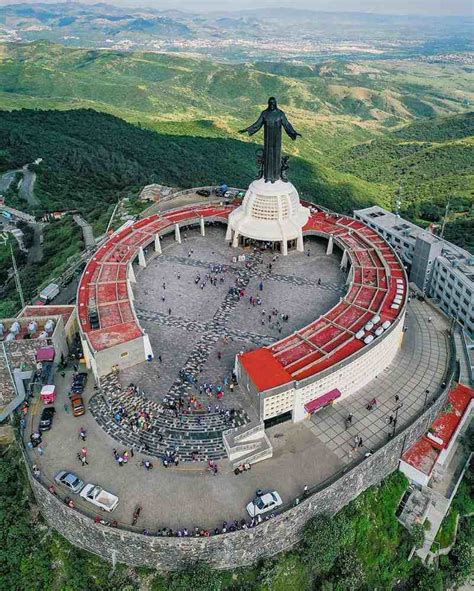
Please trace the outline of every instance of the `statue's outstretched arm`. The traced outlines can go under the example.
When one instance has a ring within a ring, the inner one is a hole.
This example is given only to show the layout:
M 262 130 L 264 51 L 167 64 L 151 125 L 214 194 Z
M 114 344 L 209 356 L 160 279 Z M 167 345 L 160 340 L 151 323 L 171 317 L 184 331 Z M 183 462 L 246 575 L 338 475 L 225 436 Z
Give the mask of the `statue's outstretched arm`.
M 296 131 L 288 120 L 285 114 L 283 112 L 282 117 L 282 124 L 287 134 L 294 140 L 298 137 L 302 137 L 301 134 Z
M 257 121 L 253 124 L 246 128 L 238 131 L 240 132 L 238 133 L 248 133 L 250 136 L 254 134 L 261 129 L 261 128 L 264 124 L 264 120 L 263 113 L 261 113 Z

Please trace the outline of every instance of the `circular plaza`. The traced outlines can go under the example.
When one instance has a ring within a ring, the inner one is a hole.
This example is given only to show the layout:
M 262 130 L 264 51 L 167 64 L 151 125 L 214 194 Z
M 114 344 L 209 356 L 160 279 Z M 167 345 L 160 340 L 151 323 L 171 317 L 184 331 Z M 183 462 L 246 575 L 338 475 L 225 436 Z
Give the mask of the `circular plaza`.
M 232 249 L 225 241 L 225 219 L 219 219 L 215 205 L 204 205 L 211 213 L 203 224 L 202 205 L 198 215 L 185 204 L 157 215 L 156 224 L 172 214 L 174 223 L 157 238 L 153 232 L 138 247 L 124 248 L 131 243 L 130 230 L 107 251 L 107 259 L 100 263 L 100 249 L 86 269 L 78 295 L 79 315 L 86 300 L 89 308 L 82 316 L 83 334 L 90 347 L 89 355 L 106 352 L 89 359 L 90 373 L 84 396 L 88 412 L 80 418 L 73 417 L 59 401 L 53 429 L 45 434 L 43 455 L 29 451 L 44 485 L 55 488 L 53 497 L 61 499 L 65 492 L 54 484 L 54 475 L 61 470 L 71 470 L 86 482 L 98 484 L 118 497 L 120 502 L 110 518 L 78 497 L 74 509 L 104 531 L 113 531 L 112 525 L 150 537 L 204 537 L 264 526 L 248 516 L 245 507 L 258 490 L 278 490 L 284 505 L 267 517 L 277 520 L 285 511 L 311 499 L 311 494 L 364 462 L 399 432 L 409 426 L 442 391 L 449 363 L 448 326 L 443 316 L 414 298 L 406 305 L 402 335 L 392 363 L 357 390 L 308 414 L 306 420 L 296 422 L 283 410 L 266 418 L 252 391 L 242 385 L 237 360 L 263 349 L 278 357 L 280 344 L 289 342 L 284 351 L 293 351 L 292 341 L 305 326 L 301 344 L 311 340 L 311 329 L 326 335 L 328 352 L 321 340 L 315 348 L 317 356 L 302 351 L 294 371 L 324 363 L 320 373 L 324 377 L 329 359 L 356 341 L 353 324 L 347 328 L 348 344 L 342 339 L 343 323 L 352 308 L 361 308 L 362 287 L 349 299 L 355 285 L 367 279 L 375 295 L 390 292 L 373 284 L 382 277 L 363 269 L 363 253 L 356 242 L 350 266 L 345 264 L 344 243 L 335 237 L 331 248 L 321 226 L 305 231 L 304 252 L 290 251 L 287 257 L 261 244 L 247 243 Z M 66 402 L 74 367 L 54 376 L 60 397 Z M 129 363 L 122 346 L 146 340 L 142 355 Z M 101 326 L 94 328 L 87 317 L 93 304 L 98 309 Z M 314 324 L 324 317 L 335 331 L 328 335 Z M 29 431 L 37 428 L 40 413 L 39 403 L 33 409 Z M 253 456 L 250 470 L 236 474 L 236 468 Z M 289 391 L 284 382 L 264 392 Z M 78 454 L 85 444 L 88 464 L 79 461 Z M 348 359 L 360 358 L 362 350 L 349 349 Z M 335 218 L 341 235 L 348 218 Z M 239 435 L 250 431 L 259 435 L 242 440 Z M 77 434 L 82 427 L 88 435 L 84 443 Z M 364 324 L 375 308 L 361 313 Z M 132 524 L 137 505 L 141 507 L 140 518 Z M 119 256 L 124 257 L 126 269 L 122 276 Z M 328 214 L 316 212 L 328 227 Z M 287 374 L 295 360 L 285 358 Z M 377 398 L 377 405 L 368 411 L 367 403 Z M 375 259 L 372 254 L 365 266 L 373 268 Z M 178 235 L 174 221 L 182 214 Z M 393 425 L 388 418 L 396 414 L 398 423 Z M 147 471 L 144 462 L 153 463 L 153 469 Z M 349 228 L 346 240 L 355 240 Z M 130 279 L 127 290 L 120 285 Z

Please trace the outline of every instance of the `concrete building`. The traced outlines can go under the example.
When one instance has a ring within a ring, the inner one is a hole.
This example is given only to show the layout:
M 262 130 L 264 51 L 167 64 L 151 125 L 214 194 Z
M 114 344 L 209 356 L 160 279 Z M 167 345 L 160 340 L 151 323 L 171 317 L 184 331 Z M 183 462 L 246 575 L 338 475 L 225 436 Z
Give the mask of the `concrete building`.
M 344 252 L 340 268 L 350 267 L 348 274 L 348 291 L 336 306 L 307 326 L 270 346 L 247 352 L 237 356 L 236 369 L 240 384 L 248 393 L 260 418 L 267 426 L 284 420 L 301 421 L 325 406 L 343 399 L 365 386 L 391 364 L 402 342 L 407 295 L 407 281 L 403 266 L 389 245 L 375 232 L 364 223 L 341 215 L 317 211 L 312 214 L 303 232 L 328 238 L 327 254 L 331 254 L 334 243 Z
M 417 285 L 425 294 L 434 299 L 444 312 L 456 319 L 463 325 L 465 331 L 470 338 L 474 338 L 474 255 L 436 236 L 414 224 L 378 206 L 354 211 L 354 217 L 362 221 L 375 230 L 393 246 L 405 264 L 411 281 Z
M 37 368 L 37 355 L 39 350 L 49 347 L 54 347 L 54 363 L 58 363 L 62 356 L 66 357 L 68 353 L 68 335 L 72 338 L 75 328 L 75 306 L 27 306 L 17 318 L 0 319 L 0 420 L 4 420 L 16 408 L 20 405 L 25 398 Z

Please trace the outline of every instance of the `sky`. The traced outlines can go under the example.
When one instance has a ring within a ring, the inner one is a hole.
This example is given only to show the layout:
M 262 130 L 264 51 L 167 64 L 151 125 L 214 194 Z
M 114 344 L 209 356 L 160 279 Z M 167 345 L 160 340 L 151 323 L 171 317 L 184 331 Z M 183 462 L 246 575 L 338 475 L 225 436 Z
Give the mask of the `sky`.
M 82 0 L 86 3 L 92 4 L 99 2 L 134 7 L 147 6 L 159 9 L 177 9 L 200 12 L 217 11 L 232 11 L 242 9 L 262 8 L 284 6 L 295 8 L 329 11 L 366 12 L 385 14 L 414 14 L 437 15 L 474 15 L 474 0 Z M 0 0 L 0 4 L 6 4 L 23 2 L 32 4 L 41 3 L 34 0 Z M 65 0 L 39 0 L 60 2 Z

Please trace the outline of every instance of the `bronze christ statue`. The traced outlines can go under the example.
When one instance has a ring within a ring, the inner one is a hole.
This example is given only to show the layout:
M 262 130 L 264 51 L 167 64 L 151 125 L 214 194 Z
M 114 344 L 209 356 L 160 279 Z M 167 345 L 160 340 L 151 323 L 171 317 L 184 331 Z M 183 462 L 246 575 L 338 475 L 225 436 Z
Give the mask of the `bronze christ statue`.
M 277 100 L 273 97 L 268 98 L 268 107 L 260 115 L 257 121 L 245 129 L 239 131 L 239 133 L 248 133 L 250 136 L 254 134 L 264 126 L 264 143 L 263 154 L 260 156 L 263 161 L 263 175 L 265 182 L 274 182 L 280 179 L 287 181 L 285 173 L 288 167 L 286 159 L 284 166 L 284 172 L 282 177 L 281 140 L 282 142 L 281 130 L 282 126 L 293 141 L 301 134 L 296 131 L 286 117 L 285 113 L 277 107 Z

